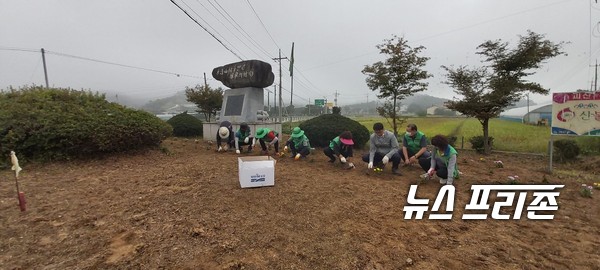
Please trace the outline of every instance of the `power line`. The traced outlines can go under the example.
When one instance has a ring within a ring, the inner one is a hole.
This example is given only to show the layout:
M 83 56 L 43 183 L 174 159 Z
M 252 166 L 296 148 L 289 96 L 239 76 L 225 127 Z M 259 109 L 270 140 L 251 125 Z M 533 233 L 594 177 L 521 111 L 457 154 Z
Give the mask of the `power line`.
M 191 7 L 185 2 L 182 0 L 182 3 L 195 14 L 209 27 L 216 33 L 226 42 L 234 49 L 238 51 L 242 57 L 247 58 L 241 53 L 242 52 L 238 49 L 222 35 L 213 27 L 205 20 Z M 241 44 L 247 45 L 245 44 L 241 40 L 239 41 L 243 43 Z M 234 35 L 234 37 L 238 37 L 236 36 Z
M 237 30 L 255 46 L 264 53 L 271 58 L 270 54 L 263 48 L 253 39 L 251 35 L 249 35 L 237 21 L 228 13 L 226 9 L 221 6 L 217 1 L 214 1 L 219 8 L 218 8 L 209 0 L 208 2 L 222 16 Z M 218 9 L 220 8 L 227 16 L 227 17 Z M 227 18 L 228 16 L 231 20 L 231 21 Z
M 37 49 L 27 49 L 23 48 L 7 47 L 0 46 L 0 50 L 11 51 L 17 51 L 30 52 L 39 53 L 39 50 Z
M 263 28 L 269 36 L 279 50 L 279 46 L 270 33 L 260 17 L 252 5 L 249 0 L 246 0 L 246 1 L 258 20 L 261 24 Z M 297 65 L 294 65 L 292 68 L 298 72 L 309 84 L 317 90 L 321 92 L 323 92 L 322 90 L 317 87 L 302 73 L 300 69 L 297 68 Z M 311 87 L 309 87 L 305 85 L 303 85 L 305 88 L 312 91 Z M 282 54 L 286 57 L 287 57 L 286 54 Z M 299 80 L 298 83 L 302 84 Z M 322 93 L 318 93 L 314 92 L 317 94 L 321 94 Z M 290 61 L 289 57 L 287 61 Z
M 64 57 L 74 58 L 76 59 L 95 62 L 123 67 L 131 68 L 135 69 L 148 71 L 177 76 L 178 77 L 184 77 L 195 78 L 199 79 L 202 77 L 197 76 L 189 75 L 173 72 L 159 70 L 141 67 L 124 64 L 117 63 L 101 60 L 91 58 L 56 52 L 45 50 L 46 53 Z M 35 53 L 40 53 L 39 50 L 20 48 L 8 47 L 4 47 L 0 46 L 0 50 L 9 51 L 19 51 Z
M 243 44 L 253 52 L 257 55 L 259 55 L 258 53 L 251 48 L 237 35 L 224 23 L 212 12 L 211 13 L 210 9 L 205 6 L 200 0 L 196 0 L 196 2 L 204 8 L 215 20 L 219 23 L 232 35 L 239 41 Z M 267 55 L 269 59 L 271 58 L 267 53 Z
M 224 47 L 237 57 L 238 59 L 243 60 L 241 57 L 232 50 L 226 46 L 226 45 L 207 29 L 190 15 L 189 13 L 182 8 L 176 3 L 172 0 L 169 0 L 183 12 L 192 20 L 203 29 L 208 33 Z
M 537 7 L 521 11 L 503 16 L 484 21 L 474 24 L 459 28 L 427 36 L 423 38 L 417 39 L 414 41 L 421 41 L 441 36 L 471 28 L 485 24 L 503 19 L 514 16 L 540 9 L 563 3 L 573 1 L 571 0 L 565 0 L 557 2 Z M 379 52 L 370 52 L 363 54 L 347 58 L 317 66 L 307 69 L 310 70 L 320 68 L 352 60 L 358 58 L 373 54 L 377 54 Z
M 259 21 L 271 39 L 278 49 L 280 49 L 279 45 L 276 43 L 274 39 L 270 33 L 267 29 L 265 25 L 260 18 L 260 17 L 255 10 L 251 4 L 249 0 L 246 0 L 246 1 L 254 13 L 256 17 Z
M 178 77 L 185 77 L 196 78 L 200 79 L 201 77 L 198 76 L 188 75 L 177 73 L 147 68 L 134 66 L 130 65 L 122 64 L 95 59 L 91 58 L 72 55 L 63 53 L 50 51 L 46 50 L 46 53 L 55 55 L 60 56 L 72 58 L 76 59 L 89 61 L 106 64 L 124 67 L 142 70 L 148 71 L 165 74 L 174 75 Z

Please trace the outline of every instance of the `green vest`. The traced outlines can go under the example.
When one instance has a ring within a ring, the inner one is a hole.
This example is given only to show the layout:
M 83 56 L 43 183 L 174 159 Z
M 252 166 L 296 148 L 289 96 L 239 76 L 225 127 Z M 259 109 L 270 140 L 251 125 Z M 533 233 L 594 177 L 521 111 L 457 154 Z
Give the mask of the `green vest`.
M 292 138 L 292 142 L 293 142 L 296 149 L 300 149 L 301 146 L 306 146 L 310 148 L 310 144 L 308 139 L 305 134 L 300 137 L 296 138 Z
M 238 129 L 237 132 L 239 135 L 239 140 L 243 140 L 248 137 L 249 137 L 250 133 L 250 129 L 247 129 L 246 132 L 244 132 L 240 129 Z
M 329 147 L 329 148 L 333 150 L 335 149 L 335 145 L 341 145 L 340 139 L 338 135 L 337 137 L 336 137 L 330 142 Z
M 421 131 L 417 131 L 417 133 L 415 136 L 414 140 L 407 134 L 404 135 L 404 139 L 407 143 L 408 147 L 407 146 L 408 151 L 415 154 L 422 148 L 420 145 L 421 140 L 424 135 Z
M 457 161 L 456 161 L 454 170 L 453 175 L 454 180 L 459 178 L 458 167 L 458 154 L 456 150 L 450 145 L 448 145 L 446 150 L 445 153 L 440 153 L 439 149 L 436 149 L 437 153 L 437 156 L 441 158 L 447 168 L 450 157 L 453 155 L 457 157 Z

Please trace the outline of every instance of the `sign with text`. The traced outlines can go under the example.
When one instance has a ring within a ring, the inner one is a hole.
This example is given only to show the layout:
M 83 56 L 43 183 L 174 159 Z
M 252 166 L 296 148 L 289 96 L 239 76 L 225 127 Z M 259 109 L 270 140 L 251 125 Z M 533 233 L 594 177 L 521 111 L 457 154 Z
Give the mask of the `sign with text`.
M 600 136 L 600 92 L 573 92 L 571 93 L 553 93 L 553 99 L 552 110 L 553 118 L 551 132 L 554 135 L 573 135 L 596 136 Z
M 325 99 L 315 99 L 315 104 L 313 105 L 318 106 L 324 106 L 325 102 Z

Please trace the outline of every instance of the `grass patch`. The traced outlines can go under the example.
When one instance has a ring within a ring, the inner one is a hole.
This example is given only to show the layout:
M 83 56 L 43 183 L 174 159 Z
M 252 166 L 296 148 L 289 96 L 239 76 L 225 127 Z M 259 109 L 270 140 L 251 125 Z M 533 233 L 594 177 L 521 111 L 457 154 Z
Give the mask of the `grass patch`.
M 489 125 L 490 136 L 494 137 L 494 150 L 506 151 L 536 153 L 546 153 L 549 139 L 550 139 L 550 127 L 546 126 L 536 126 L 498 119 L 491 119 Z M 398 128 L 401 135 L 404 131 L 406 124 L 413 123 L 417 125 L 420 131 L 424 132 L 429 139 L 437 134 L 448 135 L 453 135 L 457 137 L 456 147 L 470 149 L 471 145 L 467 141 L 472 137 L 483 135 L 482 125 L 478 120 L 473 118 L 451 117 L 416 117 L 407 119 L 407 123 Z M 386 129 L 391 130 L 391 127 L 384 118 L 357 118 L 357 120 L 371 131 L 374 123 L 379 122 L 383 123 Z M 587 140 L 595 138 L 584 138 Z

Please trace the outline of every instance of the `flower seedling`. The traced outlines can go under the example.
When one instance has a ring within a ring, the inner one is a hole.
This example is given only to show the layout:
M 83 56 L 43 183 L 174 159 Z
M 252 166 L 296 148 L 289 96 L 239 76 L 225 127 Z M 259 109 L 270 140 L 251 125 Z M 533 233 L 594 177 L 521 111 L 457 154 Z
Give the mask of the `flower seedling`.
M 580 193 L 582 197 L 591 198 L 593 193 L 593 187 L 591 186 L 585 185 L 587 184 L 582 184 L 581 186 Z
M 496 166 L 496 167 L 501 168 L 505 167 L 504 166 L 502 161 L 498 160 L 496 161 L 494 161 L 494 162 Z

